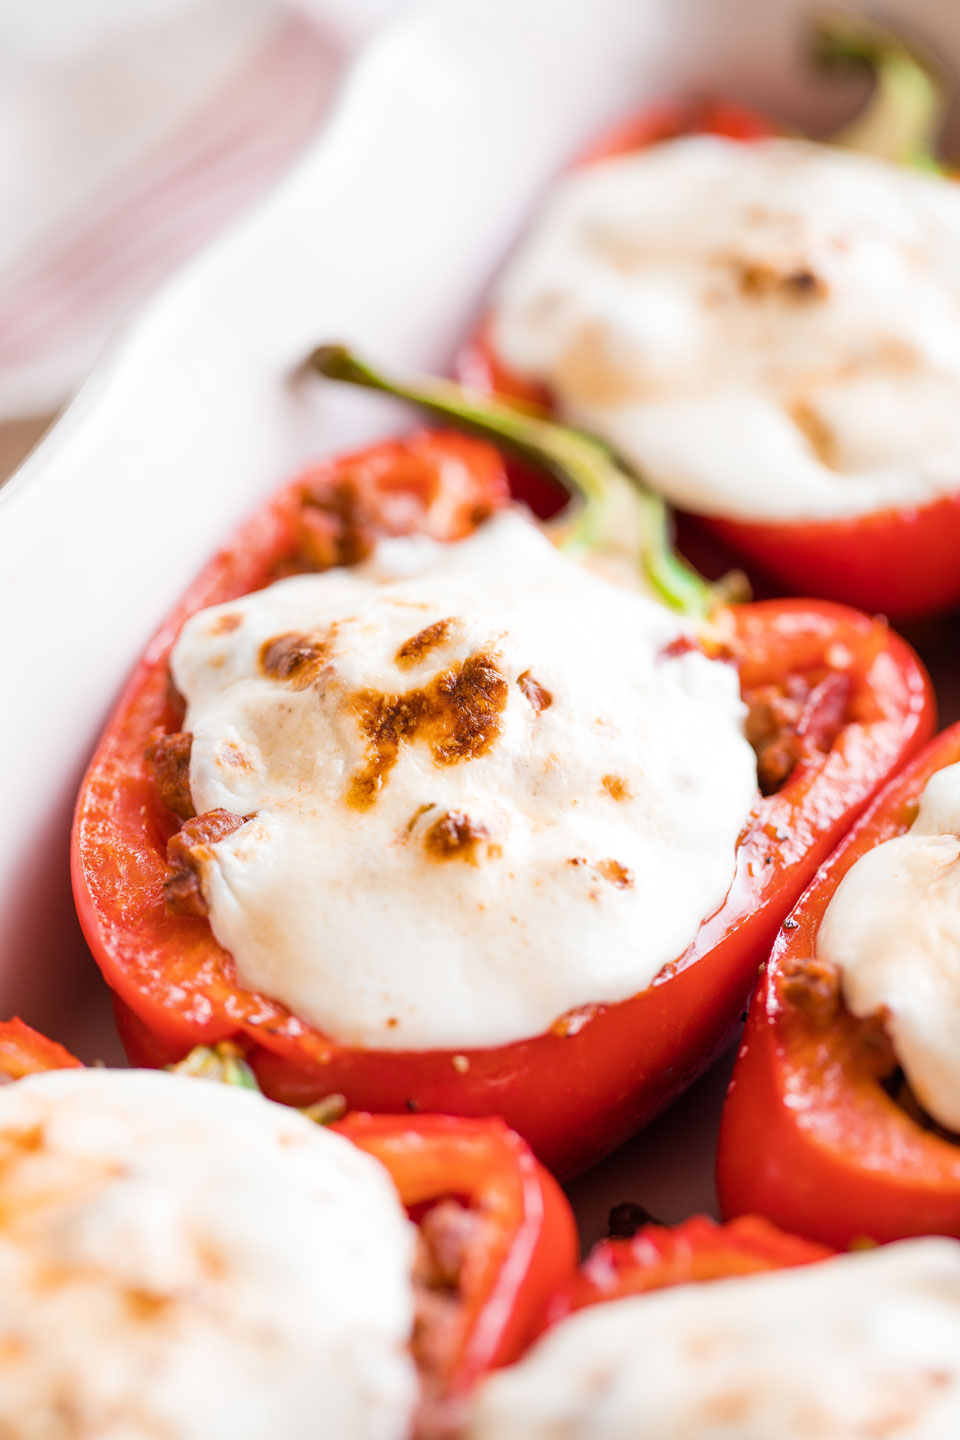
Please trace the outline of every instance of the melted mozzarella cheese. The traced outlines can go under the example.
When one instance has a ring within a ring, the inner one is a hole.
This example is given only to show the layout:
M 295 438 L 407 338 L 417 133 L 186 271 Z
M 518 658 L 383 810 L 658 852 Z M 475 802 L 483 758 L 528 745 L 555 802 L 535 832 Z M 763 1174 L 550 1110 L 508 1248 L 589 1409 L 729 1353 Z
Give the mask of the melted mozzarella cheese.
M 735 669 L 697 653 L 663 654 L 683 626 L 659 604 L 607 582 L 562 555 L 519 513 L 507 513 L 458 545 L 411 539 L 384 542 L 367 566 L 297 577 L 196 616 L 187 623 L 172 656 L 173 675 L 188 704 L 185 726 L 194 734 L 189 780 L 198 812 L 219 807 L 255 818 L 202 853 L 202 883 L 215 936 L 233 954 L 241 982 L 270 995 L 342 1042 L 393 1048 L 493 1046 L 541 1033 L 569 1009 L 637 994 L 686 947 L 732 883 L 737 838 L 755 798 L 755 759 L 742 733 L 743 710 Z M 284 644 L 318 652 L 297 675 L 276 673 Z
M 926 501 L 960 489 L 960 189 L 951 182 L 882 161 L 791 139 L 744 143 L 704 136 L 667 141 L 637 153 L 579 169 L 558 181 L 500 284 L 493 317 L 495 349 L 513 369 L 549 384 L 563 415 L 607 439 L 675 504 L 700 513 L 760 521 L 848 516 Z
M 895 1436 L 897 1440 L 955 1440 L 960 1422 L 960 1247 L 954 1241 L 923 1239 L 776 1273 L 681 1287 L 597 1305 L 577 1313 L 549 1332 L 519 1364 L 495 1374 L 480 1390 L 465 1440 L 685 1440 L 851 1440 L 856 1436 Z
M 898 1059 L 919 1102 L 934 1118 L 951 1130 L 960 1131 L 960 763 L 934 773 L 924 789 L 916 819 L 907 834 L 888 841 L 865 853 L 844 876 L 823 916 L 816 938 L 817 956 L 840 968 L 844 1001 L 852 1013 L 864 1019 L 886 1009 L 886 1027 Z
M 254 1094 L 204 1081 L 148 1072 L 66 1071 L 29 1078 L 0 1090 L 0 1429 L 6 1440 L 297 1440 L 321 1432 L 348 1440 L 407 1440 L 419 1390 L 407 1345 L 412 1325 L 413 1232 L 386 1171 L 349 1142 Z

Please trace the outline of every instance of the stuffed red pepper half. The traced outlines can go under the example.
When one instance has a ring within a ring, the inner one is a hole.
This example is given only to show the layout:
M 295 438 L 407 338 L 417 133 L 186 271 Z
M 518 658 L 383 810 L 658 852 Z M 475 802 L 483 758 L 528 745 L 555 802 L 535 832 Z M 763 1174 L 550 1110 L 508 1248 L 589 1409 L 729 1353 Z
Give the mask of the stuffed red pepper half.
M 17 1081 L 0 1090 L 0 1193 L 4 1282 L 0 1295 L 0 1412 L 11 1436 L 120 1435 L 136 1440 L 258 1440 L 323 1433 L 344 1440 L 405 1440 L 431 1434 L 489 1367 L 514 1359 L 542 1325 L 547 1299 L 570 1278 L 576 1258 L 575 1225 L 562 1193 L 519 1138 L 496 1120 L 350 1115 L 332 1129 L 262 1098 L 238 1053 L 195 1052 L 181 1074 L 89 1069 L 19 1022 L 0 1026 L 0 1074 Z
M 841 1257 L 752 1217 L 722 1227 L 698 1217 L 671 1231 L 649 1226 L 630 1240 L 606 1241 L 593 1252 L 547 1331 L 520 1362 L 486 1379 L 475 1396 L 460 1440 L 668 1440 L 772 1440 L 896 1436 L 898 1440 L 946 1440 L 955 1434 L 960 1412 L 960 1244 L 953 1240 L 917 1240 Z
M 792 593 L 818 595 L 901 617 L 935 612 L 960 602 L 960 268 L 960 190 L 929 158 L 944 103 L 942 83 L 897 40 L 856 16 L 840 16 L 820 37 L 826 58 L 867 61 L 876 71 L 875 97 L 864 113 L 827 145 L 788 135 L 762 118 L 724 104 L 666 104 L 624 126 L 552 187 L 502 276 L 480 335 L 461 358 L 460 373 L 468 383 L 543 405 L 610 442 L 659 493 Z
M 817 877 L 780 934 L 751 1008 L 723 1117 L 718 1164 L 719 1189 L 725 1214 L 755 1211 L 832 1245 L 845 1245 L 862 1236 L 882 1241 L 922 1233 L 960 1234 L 960 725 L 942 733 L 884 790 Z
M 511 505 L 498 452 L 459 435 L 428 433 L 320 465 L 267 505 L 208 567 L 149 647 L 96 752 L 76 807 L 74 887 L 83 930 L 117 998 L 123 1038 L 137 1063 L 169 1064 L 198 1043 L 237 1040 L 269 1096 L 303 1106 L 336 1091 L 355 1109 L 502 1115 L 557 1173 L 580 1169 L 662 1110 L 725 1045 L 782 918 L 871 793 L 931 731 L 930 687 L 912 651 L 882 624 L 829 604 L 724 605 L 664 547 L 662 507 L 589 439 L 498 405 L 469 407 L 455 386 L 427 383 L 402 392 L 509 443 L 585 497 L 550 535 Z M 325 373 L 387 385 L 337 350 L 314 357 Z M 685 614 L 640 589 L 644 574 L 660 595 Z

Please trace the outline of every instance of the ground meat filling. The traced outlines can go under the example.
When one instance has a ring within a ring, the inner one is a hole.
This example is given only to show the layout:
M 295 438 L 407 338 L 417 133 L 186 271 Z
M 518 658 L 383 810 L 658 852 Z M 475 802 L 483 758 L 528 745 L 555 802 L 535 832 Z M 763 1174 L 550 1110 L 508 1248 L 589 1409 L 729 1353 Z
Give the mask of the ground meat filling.
M 818 1028 L 825 1028 L 835 1021 L 842 1007 L 839 970 L 835 966 L 811 957 L 787 963 L 779 980 L 779 993 L 782 999 L 799 1011 Z
M 911 1120 L 923 1129 L 953 1144 L 960 1144 L 960 1136 L 944 1128 L 921 1105 L 900 1066 L 888 1033 L 887 1018 L 884 1011 L 862 1020 L 854 1017 L 844 1004 L 839 968 L 814 957 L 799 957 L 785 964 L 778 981 L 778 996 L 816 1030 L 836 1029 L 845 1031 L 841 1044 L 848 1050 L 853 1046 L 858 1069 L 875 1079 Z
M 158 795 L 163 805 L 184 820 L 193 818 L 196 814 L 190 789 L 190 760 L 193 736 L 188 732 L 178 732 L 167 734 L 161 732 L 154 737 L 147 749 L 146 758 L 152 772 Z
M 358 564 L 370 556 L 379 538 L 425 533 L 446 541 L 463 538 L 492 515 L 496 503 L 467 490 L 459 497 L 448 493 L 449 484 L 436 469 L 426 465 L 411 453 L 402 461 L 395 455 L 389 458 L 390 475 L 373 473 L 369 458 L 361 470 L 318 477 L 302 489 L 296 525 L 297 543 L 295 555 L 281 567 L 285 574 Z
M 830 749 L 845 722 L 852 689 L 852 677 L 846 672 L 828 672 L 820 677 L 792 675 L 784 683 L 759 686 L 743 694 L 748 710 L 745 733 L 757 756 L 758 780 L 761 791 L 766 797 L 781 789 L 798 763 Z
M 209 858 L 209 847 L 232 833 L 252 817 L 235 815 L 223 809 L 215 809 L 186 821 L 178 832 L 171 837 L 167 846 L 167 859 L 173 871 L 164 882 L 165 901 L 168 911 L 175 914 L 205 917 L 208 912 L 201 885 L 201 862 Z
M 464 1309 L 462 1280 L 469 1253 L 484 1228 L 484 1218 L 456 1200 L 446 1198 L 430 1208 L 420 1220 L 413 1279 L 415 1300 L 415 1316 L 412 1349 L 421 1378 L 424 1401 L 427 1406 L 440 1395 L 462 1344 L 467 1316 Z

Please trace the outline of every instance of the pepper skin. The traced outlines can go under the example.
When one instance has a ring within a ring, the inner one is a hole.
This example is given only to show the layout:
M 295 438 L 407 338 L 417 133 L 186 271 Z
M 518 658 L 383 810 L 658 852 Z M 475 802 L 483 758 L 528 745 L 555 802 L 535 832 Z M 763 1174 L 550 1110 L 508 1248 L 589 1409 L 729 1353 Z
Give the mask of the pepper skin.
M 45 1071 L 72 1068 L 82 1068 L 82 1062 L 57 1042 L 53 1041 L 15 1017 L 8 1021 L 0 1023 L 0 1078 L 0 1083 L 12 1082 L 27 1075 Z

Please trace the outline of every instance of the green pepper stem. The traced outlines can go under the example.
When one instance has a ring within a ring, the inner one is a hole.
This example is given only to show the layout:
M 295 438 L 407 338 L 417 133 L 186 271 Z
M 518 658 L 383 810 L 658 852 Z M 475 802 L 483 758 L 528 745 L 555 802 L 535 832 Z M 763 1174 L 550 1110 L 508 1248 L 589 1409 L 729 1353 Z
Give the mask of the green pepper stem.
M 230 1041 L 224 1041 L 212 1046 L 196 1046 L 183 1061 L 165 1067 L 169 1072 L 213 1081 L 262 1093 L 258 1081 L 239 1046 Z M 309 1106 L 301 1107 L 299 1112 L 319 1126 L 327 1126 L 341 1119 L 347 1110 L 346 1098 L 340 1094 L 330 1094 Z
M 939 170 L 935 153 L 951 89 L 944 73 L 932 58 L 910 45 L 887 28 L 861 14 L 842 10 L 825 12 L 816 24 L 813 49 L 818 62 L 832 68 L 868 67 L 874 78 L 873 93 L 860 114 L 831 138 L 834 145 L 921 168 Z
M 452 381 L 430 378 L 398 383 L 356 358 L 345 346 L 325 345 L 312 352 L 307 367 L 328 378 L 383 392 L 416 405 L 469 432 L 491 440 L 521 460 L 552 476 L 578 504 L 571 518 L 564 514 L 555 530 L 558 543 L 572 552 L 622 547 L 624 504 L 628 504 L 638 519 L 639 562 L 649 584 L 664 603 L 688 615 L 704 616 L 730 597 L 728 588 L 711 586 L 678 556 L 672 547 L 669 515 L 662 498 L 650 491 L 596 439 L 524 409 L 467 390 Z
M 301 1113 L 316 1124 L 323 1127 L 333 1124 L 342 1118 L 347 1112 L 347 1104 L 346 1099 L 342 1094 L 332 1093 L 309 1105 L 301 1108 Z
M 201 1078 L 256 1091 L 260 1088 L 255 1076 L 239 1047 L 228 1041 L 223 1041 L 214 1046 L 196 1046 L 182 1062 L 166 1067 L 173 1073 Z

